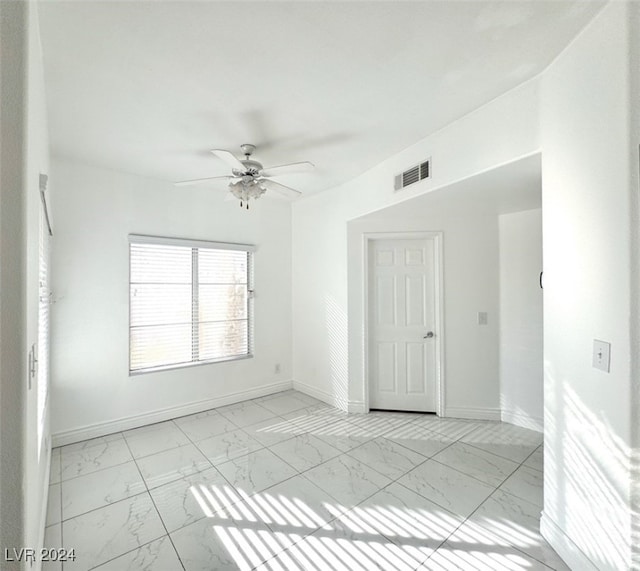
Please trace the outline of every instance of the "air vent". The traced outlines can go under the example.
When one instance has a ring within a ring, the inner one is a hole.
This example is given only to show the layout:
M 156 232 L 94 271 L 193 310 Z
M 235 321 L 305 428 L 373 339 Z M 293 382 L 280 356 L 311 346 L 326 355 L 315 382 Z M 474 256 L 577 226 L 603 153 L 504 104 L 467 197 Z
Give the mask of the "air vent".
M 426 178 L 430 178 L 430 160 L 426 161 L 413 167 L 394 177 L 394 190 L 399 190 Z

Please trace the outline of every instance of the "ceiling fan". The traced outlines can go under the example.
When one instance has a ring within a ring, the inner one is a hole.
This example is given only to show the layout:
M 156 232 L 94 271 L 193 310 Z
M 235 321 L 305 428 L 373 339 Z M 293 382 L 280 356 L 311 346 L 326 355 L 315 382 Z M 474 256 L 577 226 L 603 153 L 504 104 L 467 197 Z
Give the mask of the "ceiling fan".
M 175 182 L 175 186 L 183 186 L 205 184 L 215 180 L 229 180 L 230 197 L 234 197 L 240 200 L 240 205 L 249 208 L 249 200 L 260 198 L 268 189 L 288 198 L 295 198 L 302 194 L 298 191 L 273 180 L 270 177 L 288 174 L 306 172 L 313 169 L 314 165 L 309 162 L 301 162 L 288 164 L 267 168 L 251 157 L 256 148 L 253 144 L 244 144 L 240 146 L 244 155 L 244 160 L 237 158 L 231 151 L 214 149 L 210 152 L 225 162 L 231 169 L 232 175 L 219 176 Z

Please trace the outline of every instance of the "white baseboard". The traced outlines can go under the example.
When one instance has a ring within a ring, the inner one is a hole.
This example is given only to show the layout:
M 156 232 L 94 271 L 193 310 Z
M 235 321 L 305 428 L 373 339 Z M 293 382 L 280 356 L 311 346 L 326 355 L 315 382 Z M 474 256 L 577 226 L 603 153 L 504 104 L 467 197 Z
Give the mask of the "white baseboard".
M 348 400 L 340 398 L 333 394 L 318 388 L 299 381 L 293 380 L 293 389 L 313 397 L 339 409 L 346 411 L 348 410 Z
M 351 413 L 362 413 L 366 412 L 364 402 L 360 401 L 353 401 L 345 399 L 334 394 L 312 386 L 302 382 L 293 380 L 293 387 L 294 389 L 313 397 L 339 409 Z
M 584 553 L 544 511 L 541 513 L 540 530 L 542 535 L 570 568 L 582 571 L 598 571 L 598 568 Z
M 291 389 L 293 381 L 284 381 L 209 399 L 193 402 L 133 416 L 85 426 L 56 433 L 52 435 L 52 446 L 57 447 L 139 427 L 168 420 L 179 417 L 268 395 Z
M 502 409 L 501 420 L 508 423 L 542 433 L 544 425 L 542 417 L 535 417 L 518 411 L 510 410 L 506 410 Z
M 461 407 L 446 407 L 443 417 L 448 417 L 481 420 L 492 420 L 501 421 L 501 413 L 499 409 L 489 408 Z
M 357 414 L 362 414 L 368 412 L 365 405 L 364 401 L 349 401 L 348 404 L 347 412 Z

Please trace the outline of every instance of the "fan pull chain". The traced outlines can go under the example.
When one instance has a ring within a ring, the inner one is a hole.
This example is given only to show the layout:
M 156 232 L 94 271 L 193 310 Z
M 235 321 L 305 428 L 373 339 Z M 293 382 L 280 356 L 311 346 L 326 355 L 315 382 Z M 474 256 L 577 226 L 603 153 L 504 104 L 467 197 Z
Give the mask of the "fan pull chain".
M 243 207 L 243 203 L 241 199 L 240 204 L 241 209 Z

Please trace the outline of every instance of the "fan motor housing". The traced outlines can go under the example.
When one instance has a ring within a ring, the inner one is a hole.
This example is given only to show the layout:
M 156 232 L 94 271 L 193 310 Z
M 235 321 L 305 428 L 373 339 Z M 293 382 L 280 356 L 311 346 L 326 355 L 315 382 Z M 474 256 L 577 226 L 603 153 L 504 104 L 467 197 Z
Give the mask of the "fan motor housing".
M 263 165 L 257 161 L 250 159 L 246 159 L 240 161 L 245 167 L 245 172 L 253 174 L 256 174 L 263 169 Z

